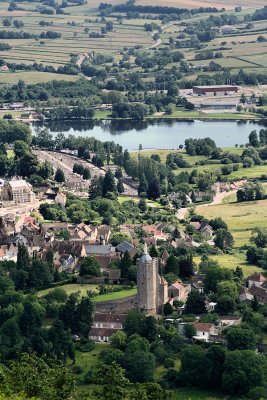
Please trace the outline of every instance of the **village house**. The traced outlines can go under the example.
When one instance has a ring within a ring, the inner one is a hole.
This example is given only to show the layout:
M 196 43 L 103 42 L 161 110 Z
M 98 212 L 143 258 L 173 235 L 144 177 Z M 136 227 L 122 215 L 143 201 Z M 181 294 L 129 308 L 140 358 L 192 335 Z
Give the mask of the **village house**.
M 267 280 L 262 274 L 258 273 L 255 272 L 255 273 L 248 277 L 247 280 L 248 284 L 248 288 L 251 288 L 252 286 L 256 286 L 258 287 L 263 286 L 261 285 L 267 281 Z
M 267 292 L 266 288 L 265 288 L 261 286 L 254 285 L 249 288 L 249 292 L 253 297 L 255 296 L 259 303 L 266 303 L 267 299 Z
M 196 274 L 191 278 L 192 282 L 192 288 L 196 290 L 201 293 L 204 293 L 204 284 L 205 274 Z
M 168 287 L 168 296 L 172 303 L 174 299 L 175 300 L 178 300 L 184 302 L 186 302 L 188 295 L 191 291 L 191 285 L 189 284 L 184 284 L 178 281 L 176 281 Z
M 196 331 L 196 335 L 193 336 L 193 339 L 202 341 L 207 342 L 210 340 L 210 335 L 214 335 L 217 333 L 218 333 L 216 329 L 214 324 L 210 323 L 206 323 L 197 322 L 194 326 Z
M 123 329 L 123 323 L 127 315 L 121 314 L 111 314 L 99 313 L 95 313 L 94 315 L 92 328 L 89 333 L 89 339 L 90 339 L 96 342 L 109 342 L 111 336 L 118 331 Z
M 220 316 L 219 318 L 220 326 L 221 328 L 225 328 L 231 326 L 237 326 L 241 324 L 242 320 L 242 315 L 230 314 L 225 316 Z

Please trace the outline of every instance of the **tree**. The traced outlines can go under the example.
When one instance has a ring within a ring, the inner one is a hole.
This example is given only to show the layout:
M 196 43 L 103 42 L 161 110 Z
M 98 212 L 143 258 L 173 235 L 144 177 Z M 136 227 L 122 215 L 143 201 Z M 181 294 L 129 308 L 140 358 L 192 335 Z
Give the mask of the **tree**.
M 50 342 L 52 343 L 53 349 L 53 354 L 56 359 L 65 363 L 66 363 L 68 356 L 74 361 L 75 353 L 73 341 L 72 341 L 70 332 L 68 332 L 64 329 L 63 322 L 59 320 L 55 320 L 48 334 Z
M 99 263 L 97 261 L 94 256 L 88 256 L 83 259 L 80 265 L 79 276 L 83 277 L 84 276 L 94 276 L 98 277 L 102 276 Z
M 168 302 L 164 304 L 163 309 L 163 314 L 166 316 L 171 315 L 173 312 L 173 308 L 171 304 L 169 303 L 171 302 Z
M 152 200 L 156 201 L 156 199 L 160 197 L 160 184 L 158 179 L 154 179 L 149 183 L 148 187 L 147 194 L 148 199 L 152 199 Z
M 206 274 L 204 282 L 204 289 L 206 294 L 208 294 L 212 292 L 215 293 L 217 292 L 218 284 L 219 282 L 224 281 L 230 281 L 232 278 L 232 271 L 227 268 L 223 268 L 215 264 L 210 264 L 206 269 Z
M 96 391 L 97 398 L 104 400 L 108 399 L 111 400 L 125 400 L 127 393 L 127 389 L 130 383 L 129 381 L 125 376 L 125 370 L 118 365 L 114 363 L 111 365 L 107 365 L 100 363 L 97 369 L 96 375 L 96 379 L 95 383 L 99 386 Z
M 109 192 L 117 194 L 117 189 L 113 173 L 112 172 L 109 168 L 104 177 L 102 185 L 102 193 L 103 197 L 106 197 Z
M 225 229 L 219 229 L 216 231 L 216 235 L 214 241 L 215 245 L 222 250 L 227 250 L 232 249 L 234 242 L 234 241 L 233 237 L 231 233 Z
M 131 238 L 126 234 L 122 232 L 114 232 L 110 238 L 110 243 L 115 247 L 119 244 L 124 241 L 130 242 L 131 240 Z
M 89 168 L 84 168 L 83 177 L 83 179 L 87 180 L 91 179 L 91 175 L 90 170 Z
M 260 145 L 260 144 L 256 130 L 253 130 L 249 135 L 249 144 L 253 147 L 259 147 Z
M 117 188 L 118 193 L 124 193 L 125 190 L 124 187 L 122 179 L 118 179 Z
M 176 274 L 174 275 L 179 276 L 180 271 L 179 262 L 179 258 L 173 255 L 170 255 L 167 260 L 166 264 L 165 271 L 166 274 L 171 273 Z
M 98 197 L 102 197 L 103 194 L 102 189 L 103 177 L 101 176 L 98 178 L 96 177 L 92 179 L 89 191 L 89 196 L 90 200 L 93 200 L 97 198 Z
M 37 259 L 32 261 L 32 264 L 29 273 L 28 283 L 29 287 L 36 288 L 36 289 L 50 285 L 53 281 L 53 276 L 51 272 L 51 270 L 48 264 L 49 263 L 44 262 L 40 260 Z
M 185 334 L 187 338 L 192 339 L 192 337 L 196 335 L 196 330 L 194 325 L 192 324 L 186 324 L 185 327 Z
M 128 273 L 129 269 L 133 263 L 129 253 L 130 252 L 126 251 L 123 256 L 120 263 L 121 275 L 124 278 L 126 278 Z
M 46 363 L 44 359 L 40 358 L 33 354 L 22 354 L 18 361 L 14 361 L 10 364 L 9 368 L 5 370 L 6 376 L 5 382 L 8 382 L 9 390 L 13 393 L 25 393 L 26 397 L 22 399 L 13 397 L 9 400 L 22 400 L 32 398 L 40 399 L 55 400 L 59 399 L 66 400 L 73 397 L 75 390 L 75 382 L 74 377 L 69 368 L 65 366 L 61 363 L 52 361 L 51 359 Z
M 185 304 L 185 312 L 188 314 L 203 314 L 207 312 L 206 308 L 205 299 L 205 295 L 195 290 L 194 290 L 189 293 L 187 300 Z
M 145 322 L 145 318 L 146 318 L 144 314 L 138 311 L 133 310 L 128 313 L 126 318 L 123 324 L 123 329 L 127 335 L 128 337 L 132 335 L 137 334 L 142 335 L 142 334 L 144 330 Z
M 56 171 L 55 176 L 55 181 L 59 183 L 61 183 L 65 182 L 65 177 L 64 173 L 62 169 L 58 168 Z
M 138 193 L 139 196 L 142 193 L 147 193 L 148 189 L 148 183 L 146 178 L 144 174 L 142 174 L 139 180 Z
M 138 350 L 133 353 L 127 353 L 127 347 L 126 349 L 125 358 L 126 374 L 132 382 L 150 382 L 153 380 L 153 376 L 155 368 L 155 359 L 153 354 L 149 352 Z
M 256 336 L 252 329 L 246 327 L 242 327 L 238 326 L 239 327 L 231 327 L 227 329 L 226 336 L 227 341 L 229 350 L 254 350 L 256 346 Z
M 240 395 L 248 393 L 251 389 L 256 387 L 265 386 L 267 362 L 265 357 L 259 356 L 256 352 L 247 350 L 237 350 L 226 353 L 224 365 L 224 371 L 222 375 L 222 389 L 227 393 L 235 395 Z
M 222 295 L 217 298 L 217 303 L 215 307 L 215 312 L 221 315 L 226 315 L 235 311 L 235 307 L 236 308 L 234 299 L 231 296 L 227 295 Z

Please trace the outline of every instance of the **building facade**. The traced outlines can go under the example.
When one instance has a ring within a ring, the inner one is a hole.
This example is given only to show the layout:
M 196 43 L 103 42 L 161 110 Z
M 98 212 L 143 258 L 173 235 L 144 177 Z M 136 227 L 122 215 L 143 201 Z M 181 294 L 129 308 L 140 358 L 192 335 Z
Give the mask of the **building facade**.
M 193 89 L 193 93 L 200 95 L 209 96 L 229 95 L 231 95 L 238 92 L 238 86 L 226 85 L 217 85 L 215 86 L 194 86 Z
M 34 201 L 35 199 L 35 195 L 32 190 L 32 185 L 24 180 L 14 180 L 12 181 L 6 182 L 2 190 L 2 200 L 7 201 L 11 201 L 17 204 L 20 203 L 30 203 Z

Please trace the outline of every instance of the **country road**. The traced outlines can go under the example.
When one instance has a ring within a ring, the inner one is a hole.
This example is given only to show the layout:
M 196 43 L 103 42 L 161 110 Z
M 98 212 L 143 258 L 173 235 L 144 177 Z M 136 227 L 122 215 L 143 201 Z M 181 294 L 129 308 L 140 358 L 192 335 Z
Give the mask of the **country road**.
M 198 207 L 206 207 L 214 205 L 217 205 L 222 203 L 224 198 L 236 193 L 237 191 L 237 189 L 233 189 L 235 190 L 228 191 L 224 191 L 216 194 L 212 202 L 204 204 L 198 205 L 196 207 L 196 211 Z M 188 209 L 187 207 L 182 207 L 184 208 L 180 208 L 176 214 L 176 215 L 179 220 L 185 219 Z

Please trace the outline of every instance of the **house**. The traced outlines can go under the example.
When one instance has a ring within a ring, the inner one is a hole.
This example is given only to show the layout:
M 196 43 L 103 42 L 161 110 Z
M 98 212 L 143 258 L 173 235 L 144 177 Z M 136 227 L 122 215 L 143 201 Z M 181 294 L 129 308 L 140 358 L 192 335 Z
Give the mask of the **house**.
M 113 314 L 99 313 L 95 313 L 94 315 L 92 328 L 89 333 L 89 339 L 90 339 L 96 342 L 109 342 L 111 336 L 123 328 L 123 323 L 127 315 L 121 314 Z
M 216 333 L 215 325 L 211 323 L 205 323 L 197 322 L 199 323 L 195 323 L 194 327 L 195 325 L 196 335 L 192 337 L 194 338 L 192 339 L 208 342 L 210 338 L 210 335 L 215 335 Z
M 250 304 L 254 297 L 252 294 L 247 291 L 245 291 L 239 295 L 239 301 L 242 303 Z
M 204 284 L 205 274 L 195 274 L 192 278 L 192 288 L 202 293 L 204 292 Z
M 116 253 L 115 250 L 115 246 L 114 248 L 111 244 L 105 245 L 101 245 L 101 244 L 99 245 L 86 245 L 85 248 L 86 254 L 87 256 L 94 255 L 94 256 L 101 255 L 101 256 L 106 255 L 110 256 L 111 255 Z
M 45 234 L 50 231 L 56 234 L 57 234 L 63 231 L 68 230 L 69 226 L 67 222 L 56 222 L 54 223 L 45 223 L 41 224 L 41 233 L 44 234 Z
M 126 241 L 124 241 L 120 243 L 116 246 L 116 250 L 121 253 L 125 253 L 126 251 L 130 252 L 134 247 L 132 244 Z
M 267 280 L 262 274 L 258 273 L 255 272 L 255 273 L 248 277 L 247 281 L 248 283 L 248 288 L 252 288 L 250 287 L 255 286 L 259 287 L 264 283 L 267 281 Z
M 83 223 L 79 223 L 74 229 L 70 228 L 71 238 L 71 240 L 81 240 L 85 241 L 89 244 L 95 244 L 97 239 L 97 231 L 98 233 L 97 227 L 96 227 L 92 225 L 87 225 Z
M 126 241 L 122 241 L 118 246 L 117 244 L 116 249 L 119 253 L 123 254 L 127 251 L 132 259 L 137 255 L 140 254 L 140 251 L 134 246 L 130 243 Z
M 267 299 L 267 289 L 261 286 L 254 285 L 249 288 L 249 290 L 250 294 L 254 297 L 255 296 L 259 303 L 266 303 Z
M 29 203 L 34 202 L 35 198 L 35 195 L 32 190 L 32 185 L 24 180 L 12 180 L 10 181 L 5 183 L 3 188 L 2 191 L 2 200 L 7 201 L 11 201 L 17 204 L 18 203 Z
M 55 198 L 56 205 L 57 204 L 58 204 L 63 208 L 64 208 L 66 204 L 67 198 L 65 194 L 60 192 L 60 193 L 57 194 Z
M 173 300 L 176 299 L 183 302 L 186 302 L 188 295 L 191 291 L 191 285 L 189 284 L 184 284 L 178 281 L 176 281 L 168 287 L 168 297 Z
M 111 230 L 110 226 L 106 225 L 102 225 L 98 227 L 97 236 L 96 240 L 101 244 L 103 244 L 108 243 L 111 235 Z
M 240 315 L 231 314 L 224 316 L 220 316 L 219 319 L 221 327 L 237 326 L 241 324 L 242 320 L 242 316 Z

